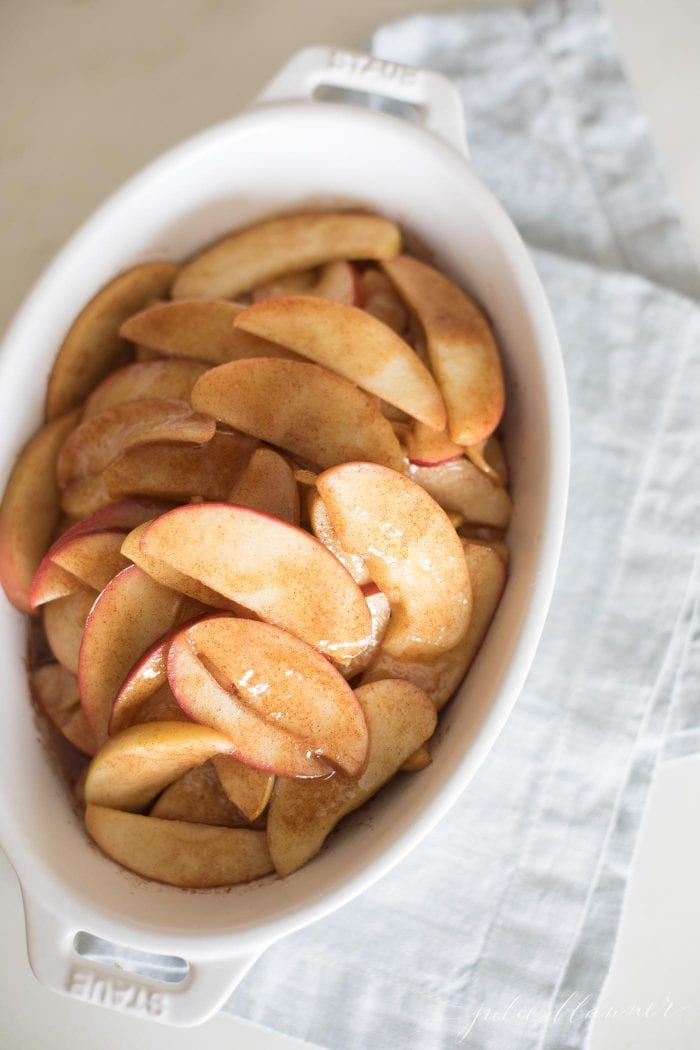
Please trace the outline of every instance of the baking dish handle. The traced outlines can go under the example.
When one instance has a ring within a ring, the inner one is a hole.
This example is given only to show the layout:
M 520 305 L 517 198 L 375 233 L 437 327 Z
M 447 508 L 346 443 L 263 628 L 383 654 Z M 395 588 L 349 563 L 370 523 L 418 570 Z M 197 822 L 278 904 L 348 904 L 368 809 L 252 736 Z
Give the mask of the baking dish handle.
M 416 111 L 420 125 L 447 143 L 468 158 L 463 106 L 456 86 L 446 77 L 432 70 L 408 66 L 362 53 L 330 47 L 319 46 L 305 49 L 295 54 L 263 90 L 256 100 L 257 105 L 313 99 L 320 88 L 331 87 L 385 98 L 409 104 Z
M 127 961 L 103 963 L 79 953 L 75 947 L 75 937 L 81 930 L 80 926 L 59 916 L 23 890 L 28 954 L 32 971 L 41 984 L 64 995 L 130 1015 L 173 1026 L 188 1027 L 205 1022 L 218 1012 L 262 952 L 265 945 L 251 953 L 191 961 L 173 960 L 182 963 L 182 975 L 178 982 L 159 980 L 131 970 Z M 140 959 L 149 959 L 148 953 L 137 952 Z M 154 956 L 155 965 L 163 957 Z

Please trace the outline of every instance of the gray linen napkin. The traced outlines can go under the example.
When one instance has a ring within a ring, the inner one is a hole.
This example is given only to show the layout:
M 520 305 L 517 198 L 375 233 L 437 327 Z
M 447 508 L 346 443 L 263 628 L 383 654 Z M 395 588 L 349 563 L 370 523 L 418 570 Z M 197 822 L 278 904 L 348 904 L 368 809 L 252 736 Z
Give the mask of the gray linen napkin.
M 700 750 L 700 700 L 692 694 L 700 660 L 698 585 L 700 342 L 700 308 L 687 296 L 700 295 L 700 280 L 649 141 L 647 128 L 622 75 L 608 25 L 593 0 L 546 0 L 530 10 L 474 11 L 410 19 L 379 30 L 373 46 L 384 57 L 440 69 L 455 79 L 463 92 L 474 167 L 501 199 L 529 241 L 560 330 L 571 396 L 573 455 L 569 517 L 557 589 L 539 652 L 520 700 L 498 743 L 458 805 L 413 855 L 362 897 L 332 916 L 268 949 L 226 1006 L 229 1011 L 335 1050 L 463 1046 L 480 1050 L 564 1050 L 584 1047 L 594 1006 L 608 970 L 634 842 L 657 757 Z

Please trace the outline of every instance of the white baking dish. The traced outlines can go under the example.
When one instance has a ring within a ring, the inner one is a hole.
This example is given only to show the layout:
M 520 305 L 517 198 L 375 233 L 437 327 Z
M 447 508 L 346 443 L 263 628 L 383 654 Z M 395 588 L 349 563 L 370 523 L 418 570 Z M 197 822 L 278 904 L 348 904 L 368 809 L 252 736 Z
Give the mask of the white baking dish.
M 460 100 L 454 87 L 439 75 L 322 47 L 297 54 L 249 111 L 182 144 L 135 177 L 83 226 L 44 274 L 9 329 L 0 358 L 1 469 L 3 484 L 21 444 L 38 425 L 49 366 L 72 319 L 94 292 L 120 270 L 147 259 L 181 259 L 223 232 L 279 210 L 316 205 L 362 206 L 395 218 L 434 250 L 436 260 L 481 301 L 495 322 L 507 370 L 506 442 L 513 475 L 512 567 L 509 583 L 489 635 L 458 699 L 443 712 L 432 765 L 417 776 L 401 778 L 329 841 L 321 855 L 293 876 L 225 891 L 186 892 L 148 882 L 123 871 L 92 847 L 41 742 L 28 698 L 24 662 L 26 623 L 3 599 L 0 611 L 6 710 L 0 764 L 0 834 L 23 888 L 31 966 L 41 982 L 61 992 L 179 1026 L 201 1022 L 217 1010 L 266 945 L 347 902 L 399 861 L 446 813 L 492 746 L 518 694 L 534 654 L 550 598 L 562 534 L 568 474 L 568 414 L 562 363 L 548 306 L 529 257 L 511 223 L 468 166 Z M 189 964 L 186 979 L 173 985 L 80 955 L 74 939 L 80 930 L 139 951 L 179 956 Z M 412 104 L 417 123 L 371 109 L 317 101 L 314 94 L 323 84 L 375 93 Z

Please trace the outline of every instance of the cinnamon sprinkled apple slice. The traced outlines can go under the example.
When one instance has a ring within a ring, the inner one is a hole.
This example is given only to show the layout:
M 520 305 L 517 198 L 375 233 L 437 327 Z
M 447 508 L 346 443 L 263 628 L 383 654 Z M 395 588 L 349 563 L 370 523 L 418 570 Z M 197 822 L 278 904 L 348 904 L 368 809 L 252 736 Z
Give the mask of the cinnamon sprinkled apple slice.
M 431 374 L 411 347 L 390 327 L 358 307 L 311 296 L 288 296 L 257 303 L 238 315 L 235 322 L 238 328 L 276 342 L 335 372 L 437 430 L 442 430 L 447 420 L 442 397 Z
M 228 504 L 209 503 L 183 506 L 160 516 L 147 526 L 140 539 L 140 551 L 147 557 L 153 557 L 253 612 L 262 619 L 285 629 L 340 663 L 347 662 L 366 648 L 371 632 L 371 618 L 361 591 L 348 572 L 317 540 L 301 529 L 252 509 Z
M 327 470 L 317 478 L 317 487 L 339 540 L 344 548 L 364 558 L 371 578 L 388 598 L 393 613 L 381 647 L 390 654 L 405 657 L 431 657 L 454 647 L 467 631 L 471 608 L 469 576 L 460 540 L 445 513 L 422 488 L 401 474 L 371 463 L 348 463 Z
M 305 270 L 336 260 L 371 259 L 387 259 L 395 257 L 400 249 L 401 238 L 399 228 L 388 220 L 371 214 L 318 211 L 284 216 L 267 220 L 228 235 L 198 255 L 183 267 L 172 289 L 173 299 L 204 296 L 209 297 L 232 298 L 282 274 Z
M 389 422 L 382 416 L 378 401 L 344 378 L 315 364 L 303 362 L 259 358 L 231 363 L 210 370 L 198 381 L 192 392 L 192 404 L 195 409 L 235 428 L 279 447 L 323 468 L 353 459 L 362 459 L 383 464 L 401 471 L 403 462 L 401 449 Z
M 86 396 L 112 369 L 128 361 L 129 347 L 119 333 L 120 323 L 151 300 L 166 295 L 179 268 L 174 264 L 167 262 L 153 262 L 137 266 L 121 274 L 99 290 L 74 321 L 56 357 L 49 380 L 46 401 L 46 416 L 50 420 L 83 401 Z
M 505 397 L 503 376 L 499 353 L 488 321 L 476 303 L 445 275 L 417 259 L 404 255 L 382 264 L 384 270 L 423 326 L 431 365 L 445 401 L 450 437 L 461 446 L 474 445 L 490 435 L 499 423 L 503 410 Z

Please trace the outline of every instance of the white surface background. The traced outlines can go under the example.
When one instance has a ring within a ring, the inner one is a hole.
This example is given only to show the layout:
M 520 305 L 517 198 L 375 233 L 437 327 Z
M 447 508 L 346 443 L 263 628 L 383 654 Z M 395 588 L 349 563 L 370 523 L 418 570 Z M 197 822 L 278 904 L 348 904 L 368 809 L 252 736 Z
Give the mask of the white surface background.
M 295 49 L 316 42 L 362 48 L 376 24 L 415 11 L 458 6 L 427 0 L 356 0 L 351 4 L 314 0 L 169 0 L 91 0 L 5 0 L 0 7 L 1 180 L 0 215 L 5 260 L 0 298 L 0 326 L 4 326 L 34 279 L 68 235 L 107 194 L 150 159 L 189 134 L 238 112 Z M 667 764 L 658 775 L 642 831 L 613 966 L 594 1024 L 591 1050 L 690 1050 L 700 1045 L 700 936 L 700 857 L 695 800 L 700 794 L 700 759 L 690 758 Z M 210 1050 L 282 1050 L 305 1045 L 221 1016 L 197 1030 L 168 1030 L 57 996 L 40 988 L 27 967 L 20 893 L 13 871 L 0 852 L 0 1009 L 0 1045 L 6 1050 L 52 1046 L 52 1050 L 117 1049 L 141 1040 L 154 1050 L 206 1046 Z M 697 122 L 700 87 L 700 17 L 696 0 L 607 0 L 629 76 L 638 92 L 698 254 L 700 250 L 700 139 Z

